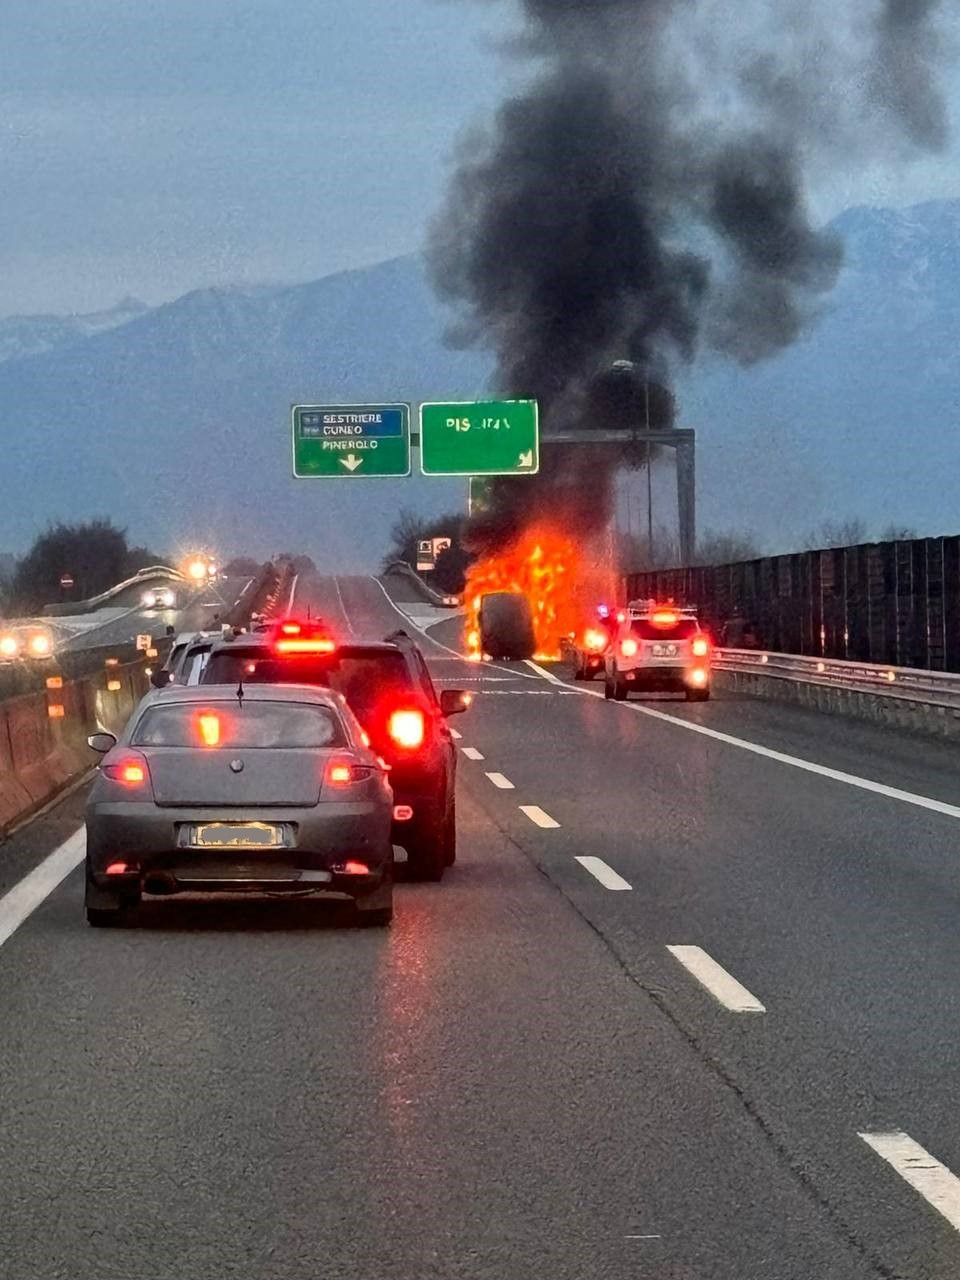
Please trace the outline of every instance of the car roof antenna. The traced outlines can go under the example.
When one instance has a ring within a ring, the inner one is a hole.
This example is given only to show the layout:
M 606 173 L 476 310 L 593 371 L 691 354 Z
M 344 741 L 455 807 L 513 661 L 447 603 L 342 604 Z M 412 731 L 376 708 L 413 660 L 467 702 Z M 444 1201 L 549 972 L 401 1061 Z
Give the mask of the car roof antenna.
M 241 677 L 236 692 L 236 696 L 241 710 L 242 712 L 243 702 L 245 696 Z

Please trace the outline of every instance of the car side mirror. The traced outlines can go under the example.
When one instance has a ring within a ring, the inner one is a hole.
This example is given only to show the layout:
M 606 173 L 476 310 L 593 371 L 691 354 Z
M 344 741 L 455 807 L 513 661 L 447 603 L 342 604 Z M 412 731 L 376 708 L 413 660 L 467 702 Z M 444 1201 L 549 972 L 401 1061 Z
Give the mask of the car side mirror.
M 445 717 L 466 711 L 472 702 L 472 695 L 466 691 L 451 689 L 441 690 L 440 699 L 441 712 Z
M 159 689 L 167 687 L 172 681 L 172 672 L 165 669 L 160 669 L 153 672 L 150 678 L 150 682 L 153 687 Z
M 108 732 L 97 732 L 87 737 L 87 743 L 90 748 L 97 753 L 103 755 L 110 751 L 117 744 L 117 738 L 112 734 Z

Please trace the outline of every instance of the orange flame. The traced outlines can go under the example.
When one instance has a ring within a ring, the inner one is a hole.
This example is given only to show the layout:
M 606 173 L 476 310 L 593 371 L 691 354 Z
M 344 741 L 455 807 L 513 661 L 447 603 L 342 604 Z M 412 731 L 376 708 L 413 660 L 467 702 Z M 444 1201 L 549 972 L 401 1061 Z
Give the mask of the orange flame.
M 481 659 L 480 647 L 479 610 L 482 597 L 489 593 L 506 591 L 524 594 L 530 605 L 539 659 L 550 660 L 559 656 L 560 637 L 577 628 L 580 612 L 576 597 L 581 568 L 581 557 L 577 544 L 568 537 L 544 525 L 529 528 L 507 549 L 472 563 L 468 573 L 464 598 L 467 604 L 465 638 L 468 655 L 477 662 Z

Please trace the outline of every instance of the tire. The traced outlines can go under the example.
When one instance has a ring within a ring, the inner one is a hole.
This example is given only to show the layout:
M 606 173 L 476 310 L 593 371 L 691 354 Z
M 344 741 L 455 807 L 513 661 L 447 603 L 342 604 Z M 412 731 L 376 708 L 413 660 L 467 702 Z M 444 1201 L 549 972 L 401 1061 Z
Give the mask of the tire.
M 420 821 L 405 846 L 408 855 L 406 867 L 408 879 L 423 882 L 438 882 L 442 879 L 446 864 L 446 849 L 444 821 L 434 809 L 429 816 Z
M 613 686 L 613 698 L 617 701 L 626 701 L 628 694 L 628 688 L 626 679 L 617 673 Z
M 689 702 L 706 702 L 710 700 L 711 693 L 709 689 L 685 689 L 685 699 Z
M 456 863 L 457 848 L 456 802 L 454 798 L 445 822 L 444 833 L 444 846 L 445 864 L 448 868 Z
M 121 906 L 115 909 L 108 909 L 88 907 L 85 909 L 88 926 L 99 928 L 114 928 L 127 927 L 133 923 L 133 914 L 130 906 Z
M 613 683 L 608 675 L 605 674 L 604 681 L 604 698 L 607 700 L 612 700 L 614 695 L 614 688 Z
M 386 861 L 384 877 L 379 887 L 364 899 L 356 901 L 354 918 L 357 927 L 388 927 L 393 920 L 393 902 L 394 862 L 391 848 Z M 374 904 L 368 907 L 363 906 L 364 901 Z
M 531 612 L 526 598 L 518 594 L 509 592 L 495 592 L 482 597 L 479 615 L 482 649 L 493 658 L 523 660 L 533 657 L 536 647 L 536 643 Z

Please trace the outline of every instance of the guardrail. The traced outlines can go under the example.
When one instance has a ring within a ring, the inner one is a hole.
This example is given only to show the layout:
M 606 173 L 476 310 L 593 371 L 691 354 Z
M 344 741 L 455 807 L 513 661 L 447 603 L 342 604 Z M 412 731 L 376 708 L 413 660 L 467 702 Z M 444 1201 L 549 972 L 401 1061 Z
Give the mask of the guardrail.
M 66 616 L 94 611 L 128 589 L 159 579 L 179 583 L 188 581 L 181 572 L 166 566 L 161 565 L 148 567 L 138 571 L 128 579 L 114 586 L 97 596 L 74 602 L 59 602 L 44 606 L 43 614 L 47 617 Z
M 960 708 L 960 674 L 830 659 L 819 659 L 815 657 L 753 650 L 717 649 L 714 655 L 715 669 L 797 681 L 830 687 L 861 691 L 925 703 Z
M 431 603 L 439 607 L 455 607 L 458 603 L 457 597 L 451 594 L 445 595 L 439 593 L 432 587 L 404 560 L 395 560 L 384 565 L 382 577 L 391 574 L 399 574 L 418 586 L 426 597 L 426 603 Z

